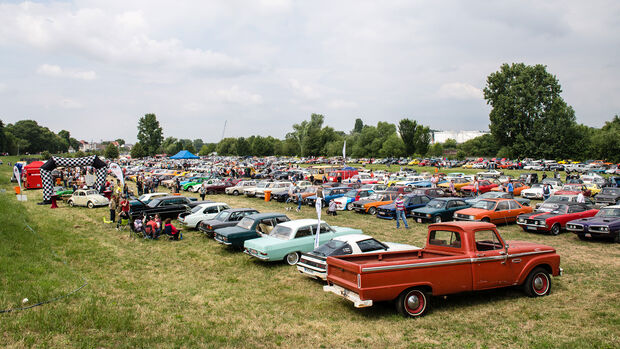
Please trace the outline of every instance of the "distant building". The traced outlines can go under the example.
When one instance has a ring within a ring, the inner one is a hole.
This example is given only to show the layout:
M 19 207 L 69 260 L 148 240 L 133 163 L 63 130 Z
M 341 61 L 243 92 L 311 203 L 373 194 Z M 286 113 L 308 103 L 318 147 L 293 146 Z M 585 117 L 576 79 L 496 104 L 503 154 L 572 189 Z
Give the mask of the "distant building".
M 90 143 L 83 140 L 80 140 L 80 143 L 79 150 L 83 152 L 93 151 L 97 150 L 97 144 L 95 143 Z
M 454 139 L 458 143 L 463 143 L 474 138 L 481 136 L 485 134 L 489 133 L 489 131 L 432 131 L 431 136 L 431 144 L 438 143 L 444 143 L 448 139 Z

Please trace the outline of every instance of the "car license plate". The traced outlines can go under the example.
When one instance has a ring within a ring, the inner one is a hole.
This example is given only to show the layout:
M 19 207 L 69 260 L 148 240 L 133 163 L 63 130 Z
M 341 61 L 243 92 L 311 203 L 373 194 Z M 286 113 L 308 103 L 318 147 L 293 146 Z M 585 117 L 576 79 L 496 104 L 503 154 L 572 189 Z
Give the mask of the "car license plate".
M 422 219 L 421 218 L 417 218 L 416 220 L 418 223 L 422 223 Z
M 526 228 L 529 230 L 537 230 L 537 228 L 535 227 L 527 226 Z
M 589 233 L 585 233 L 585 237 L 586 237 L 590 238 L 591 236 L 591 234 Z

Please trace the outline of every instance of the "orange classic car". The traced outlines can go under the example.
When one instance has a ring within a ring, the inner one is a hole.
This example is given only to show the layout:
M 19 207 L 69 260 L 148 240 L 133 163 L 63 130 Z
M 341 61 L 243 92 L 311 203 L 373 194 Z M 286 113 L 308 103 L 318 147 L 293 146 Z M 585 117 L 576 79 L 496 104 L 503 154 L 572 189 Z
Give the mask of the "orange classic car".
M 518 215 L 532 212 L 534 208 L 527 206 L 523 206 L 513 199 L 498 198 L 494 199 L 486 199 L 476 202 L 472 207 L 454 212 L 454 220 L 469 221 L 478 221 L 489 222 L 497 224 L 506 224 L 516 222 Z
M 520 182 L 512 182 L 513 186 L 513 195 L 516 196 L 520 196 L 522 190 L 529 189 L 530 187 Z M 491 191 L 507 191 L 507 183 L 503 185 L 503 190 L 498 187 L 492 188 Z
M 384 205 L 391 204 L 397 197 L 399 193 L 394 191 L 386 191 L 382 192 L 376 192 L 374 193 L 366 199 L 357 201 L 353 203 L 353 210 L 358 213 L 367 213 L 375 215 L 379 206 Z

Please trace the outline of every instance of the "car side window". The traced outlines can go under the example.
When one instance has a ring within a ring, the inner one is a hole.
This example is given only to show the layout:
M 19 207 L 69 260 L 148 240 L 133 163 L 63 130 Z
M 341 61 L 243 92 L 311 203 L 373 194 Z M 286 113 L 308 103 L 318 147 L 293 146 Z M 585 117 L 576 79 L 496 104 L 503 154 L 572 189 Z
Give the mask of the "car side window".
M 431 231 L 429 234 L 429 238 L 428 242 L 430 245 L 450 247 L 459 248 L 461 247 L 461 240 L 459 232 L 447 231 Z
M 488 230 L 483 230 L 481 231 L 475 231 L 475 237 L 476 249 L 479 251 L 486 251 L 502 249 L 503 247 L 502 243 L 499 240 L 497 236 L 494 231 Z
M 574 213 L 581 212 L 585 211 L 585 208 L 583 206 L 579 205 L 574 205 L 569 207 L 568 213 Z
M 517 209 L 521 208 L 517 202 L 515 201 L 510 201 L 509 204 L 510 209 Z
M 458 205 L 457 204 L 455 201 L 449 201 L 447 204 L 447 208 L 452 208 Z
M 359 247 L 362 252 L 368 252 L 382 250 L 386 250 L 386 247 L 378 241 L 374 239 L 366 239 L 368 240 L 364 240 L 357 242 L 358 247 Z
M 505 201 L 500 201 L 497 206 L 496 211 L 501 211 L 508 210 L 509 208 L 509 202 Z
M 239 219 L 243 216 L 242 215 L 236 212 L 232 213 L 231 214 L 229 217 L 229 221 L 236 221 L 241 220 Z
M 420 197 L 420 199 L 421 203 L 425 204 L 429 202 L 430 200 L 431 199 L 425 196 L 424 196 Z
M 203 212 L 203 213 L 210 214 L 214 213 L 218 213 L 218 208 L 217 206 L 213 206 L 211 207 L 207 207 Z
M 459 200 L 457 202 L 456 200 L 456 205 L 459 206 L 464 206 L 467 204 L 463 201 Z
M 298 229 L 296 234 L 295 237 L 298 238 L 302 237 L 311 236 L 312 235 L 312 231 L 310 226 L 306 226 Z
M 276 217 L 276 224 L 277 224 L 281 223 L 286 222 L 291 220 L 287 217 L 283 216 L 284 217 Z

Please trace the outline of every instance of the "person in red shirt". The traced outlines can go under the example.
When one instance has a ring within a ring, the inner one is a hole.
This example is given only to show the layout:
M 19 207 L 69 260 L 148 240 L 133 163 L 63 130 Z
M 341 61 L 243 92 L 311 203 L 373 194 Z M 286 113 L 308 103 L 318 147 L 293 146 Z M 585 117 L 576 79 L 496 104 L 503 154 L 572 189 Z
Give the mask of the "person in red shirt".
M 120 203 L 120 211 L 121 209 L 120 215 L 121 217 L 126 219 L 129 218 L 130 204 L 128 200 L 126 195 L 123 195 L 123 198 L 121 202 Z
M 179 240 L 179 238 L 181 230 L 178 229 L 174 227 L 171 223 L 171 219 L 167 218 L 165 221 L 164 227 L 163 229 L 163 233 L 170 236 L 172 240 Z

